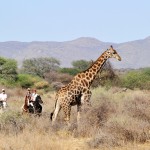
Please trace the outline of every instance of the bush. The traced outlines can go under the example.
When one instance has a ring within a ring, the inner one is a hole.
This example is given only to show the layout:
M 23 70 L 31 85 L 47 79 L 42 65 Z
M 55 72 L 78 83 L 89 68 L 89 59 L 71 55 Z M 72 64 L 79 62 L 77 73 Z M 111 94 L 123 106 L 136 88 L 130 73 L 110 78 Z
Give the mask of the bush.
M 5 132 L 5 134 L 11 134 L 9 133 L 15 134 L 15 135 L 19 133 L 24 129 L 25 125 L 28 121 L 27 118 L 24 117 L 23 119 L 23 117 L 19 112 L 9 111 L 6 112 L 2 114 L 1 113 L 0 120 L 0 132 Z
M 23 61 L 23 66 L 21 72 L 23 73 L 35 75 L 40 77 L 44 78 L 44 74 L 48 72 L 53 71 L 58 69 L 60 64 L 59 60 L 58 60 L 54 58 L 44 58 L 40 57 L 42 58 L 37 58 L 27 59 Z
M 71 81 L 73 77 L 71 75 L 63 73 L 55 72 L 50 72 L 46 74 L 45 75 L 45 79 L 51 84 L 55 82 L 61 82 L 62 84 L 66 84 L 70 82 Z
M 46 81 L 37 76 L 35 76 L 27 74 L 19 74 L 18 77 L 17 84 L 23 88 L 33 87 L 36 86 L 40 88 L 42 88 L 42 85 L 43 87 L 48 85 L 48 83 L 46 83 Z
M 33 86 L 34 84 L 33 80 L 31 79 L 34 78 L 30 75 L 26 74 L 19 74 L 18 77 L 18 81 L 17 81 L 19 85 L 23 88 L 27 88 Z
M 149 91 L 150 87 L 150 68 L 147 68 L 145 69 L 133 71 L 131 71 L 126 74 L 122 77 L 122 86 L 124 86 L 131 89 L 137 88 L 144 89 L 148 89 Z
M 49 87 L 49 83 L 46 81 L 40 81 L 36 83 L 34 84 L 36 85 L 34 85 L 36 89 L 44 89 Z
M 13 86 L 13 83 L 14 85 L 17 79 L 17 74 L 18 76 L 17 71 L 17 64 L 16 60 L 3 58 L 4 57 L 0 57 L 0 83 L 2 84 L 11 87 L 9 86 Z
M 66 73 L 70 75 L 74 75 L 73 76 L 80 72 L 79 69 L 73 68 L 63 68 L 59 70 L 61 73 Z

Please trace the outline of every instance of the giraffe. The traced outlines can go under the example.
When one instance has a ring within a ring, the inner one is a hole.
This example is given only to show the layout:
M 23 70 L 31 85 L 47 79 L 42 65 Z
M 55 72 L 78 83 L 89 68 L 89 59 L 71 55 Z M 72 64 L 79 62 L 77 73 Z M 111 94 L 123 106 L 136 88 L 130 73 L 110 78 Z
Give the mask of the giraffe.
M 61 108 L 63 109 L 65 117 L 64 119 L 69 125 L 70 120 L 71 106 L 77 105 L 77 123 L 80 119 L 81 106 L 84 105 L 90 106 L 90 99 L 92 94 L 90 90 L 90 87 L 98 72 L 101 71 L 103 66 L 108 58 L 115 58 L 120 61 L 121 61 L 121 58 L 113 47 L 114 46 L 109 46 L 111 47 L 104 52 L 102 54 L 88 69 L 82 72 L 77 74 L 72 80 L 69 84 L 61 88 L 60 89 L 56 94 L 55 100 L 56 100 L 55 104 L 55 108 L 53 112 L 51 113 L 50 117 L 52 121 L 52 123 L 53 125 Z

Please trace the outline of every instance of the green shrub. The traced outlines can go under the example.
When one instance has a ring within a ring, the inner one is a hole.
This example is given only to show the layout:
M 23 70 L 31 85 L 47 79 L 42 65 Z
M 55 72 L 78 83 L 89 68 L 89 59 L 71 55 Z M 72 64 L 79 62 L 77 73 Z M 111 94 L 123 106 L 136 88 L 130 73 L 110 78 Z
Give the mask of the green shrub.
M 18 77 L 18 84 L 23 88 L 27 88 L 33 86 L 34 83 L 33 83 L 31 75 L 23 74 L 19 74 Z
M 131 89 L 137 88 L 144 89 L 150 89 L 150 68 L 147 68 L 145 69 L 133 71 L 131 71 L 126 74 L 122 77 L 122 86 L 124 86 Z
M 75 75 L 80 72 L 78 69 L 74 68 L 64 68 L 60 69 L 61 74 L 62 73 L 66 73 L 71 75 Z
M 35 80 L 34 76 L 26 74 L 19 74 L 18 76 L 18 80 L 17 81 L 19 85 L 23 88 L 27 88 L 33 86 L 35 82 Z

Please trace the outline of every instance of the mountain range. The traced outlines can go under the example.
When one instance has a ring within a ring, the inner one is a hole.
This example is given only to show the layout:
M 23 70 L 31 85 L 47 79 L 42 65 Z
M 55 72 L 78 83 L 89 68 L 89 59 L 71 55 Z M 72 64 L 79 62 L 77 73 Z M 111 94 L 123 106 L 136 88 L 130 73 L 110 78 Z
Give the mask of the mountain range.
M 4 42 L 0 42 L 0 55 L 1 57 L 12 58 L 18 61 L 18 66 L 21 66 L 23 60 L 32 58 L 45 57 L 53 57 L 59 60 L 60 60 L 61 66 L 64 67 L 71 67 L 71 65 L 72 61 L 84 59 L 82 60 L 96 60 L 103 52 L 104 51 L 112 45 L 116 50 L 122 58 L 122 61 L 120 62 L 114 59 L 110 59 L 111 64 L 112 62 L 113 67 L 119 69 L 123 68 L 125 69 L 130 68 L 135 69 L 147 67 L 150 67 L 150 37 L 143 39 L 132 41 L 121 43 L 103 42 L 98 40 L 94 38 L 84 37 L 82 37 L 71 41 L 59 42 L 48 41 L 44 42 L 39 41 L 27 42 L 10 41 Z

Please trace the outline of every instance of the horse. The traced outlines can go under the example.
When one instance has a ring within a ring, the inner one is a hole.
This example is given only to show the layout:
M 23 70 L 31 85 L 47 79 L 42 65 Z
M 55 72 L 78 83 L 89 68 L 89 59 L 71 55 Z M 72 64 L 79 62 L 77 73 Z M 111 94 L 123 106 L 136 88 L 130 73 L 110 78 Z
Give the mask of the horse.
M 37 95 L 34 102 L 33 100 L 30 104 L 29 102 L 29 106 L 28 109 L 29 113 L 39 115 L 42 113 L 42 106 L 41 105 L 43 102 L 40 95 Z
M 25 98 L 25 102 L 22 107 L 22 115 L 24 113 L 28 113 L 29 111 L 28 112 L 29 104 L 29 97 L 27 95 Z

